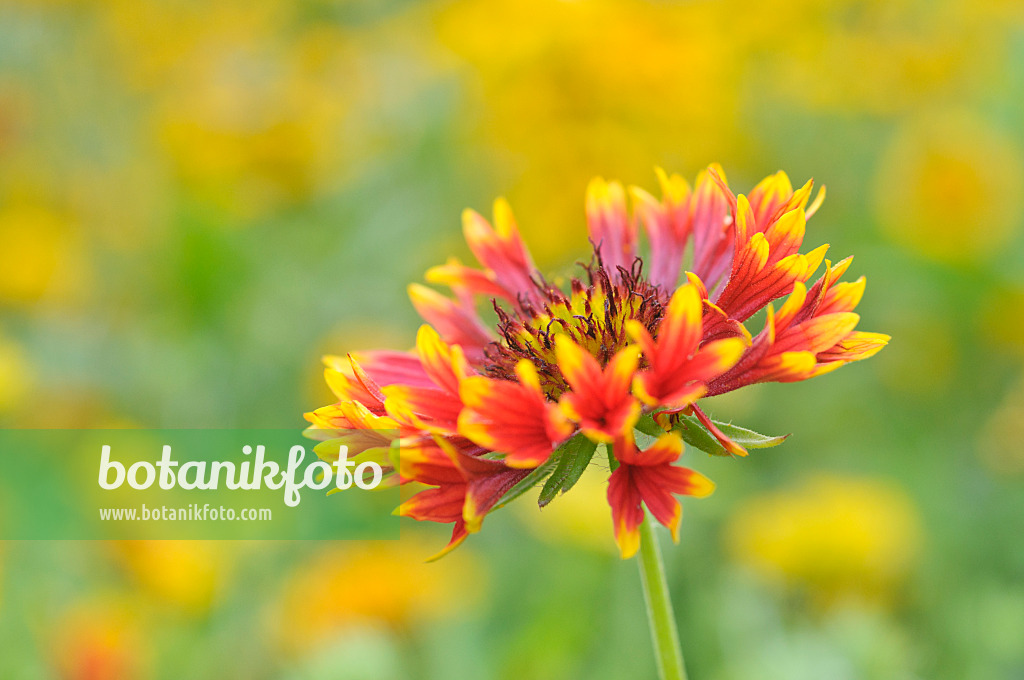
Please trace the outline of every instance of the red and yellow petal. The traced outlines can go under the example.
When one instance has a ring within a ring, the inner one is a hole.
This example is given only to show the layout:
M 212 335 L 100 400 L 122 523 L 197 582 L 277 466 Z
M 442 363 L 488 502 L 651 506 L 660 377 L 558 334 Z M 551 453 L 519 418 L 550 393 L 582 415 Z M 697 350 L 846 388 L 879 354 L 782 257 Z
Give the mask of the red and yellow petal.
M 847 362 L 862 360 L 873 356 L 889 342 L 890 336 L 880 333 L 853 331 L 832 347 L 825 351 L 818 354 L 818 361 L 836 361 L 841 360 Z
M 464 265 L 456 258 L 449 258 L 448 263 L 428 269 L 424 278 L 430 283 L 447 285 L 455 291 L 478 295 L 488 298 L 499 298 L 514 301 L 513 294 L 498 282 L 494 272 L 489 270 L 482 270 Z
M 807 379 L 813 375 L 817 362 L 815 355 L 808 351 L 790 351 L 770 356 L 759 362 L 755 370 L 756 382 L 792 382 Z
M 764 233 L 770 247 L 770 259 L 776 261 L 793 254 L 797 253 L 804 239 L 806 226 L 806 216 L 802 209 L 794 209 L 782 215 L 770 225 Z
M 605 267 L 614 282 L 619 279 L 618 267 L 629 269 L 632 265 L 636 250 L 636 226 L 627 211 L 625 191 L 621 183 L 615 182 L 607 182 L 600 178 L 595 178 L 588 186 L 586 200 L 586 213 L 589 235 Z
M 642 499 L 638 490 L 632 479 L 632 469 L 628 466 L 621 465 L 610 476 L 607 494 L 607 499 L 611 509 L 615 539 L 618 545 L 622 559 L 628 559 L 636 553 L 640 545 L 639 527 L 644 518 L 644 511 L 641 505 Z
M 658 330 L 658 353 L 673 357 L 688 357 L 696 350 L 702 338 L 702 327 L 703 305 L 699 290 L 693 283 L 687 283 L 677 289 L 670 300 L 663 320 Z M 658 360 L 663 360 L 660 355 Z
M 755 220 L 755 224 L 765 226 L 776 213 L 787 204 L 793 193 L 792 185 L 786 172 L 780 171 L 761 180 L 750 192 L 749 200 Z
M 452 462 L 450 457 L 445 450 L 441 448 L 433 437 L 426 437 L 413 441 L 403 441 L 398 461 L 398 470 L 400 475 L 404 480 L 413 481 L 435 486 L 456 484 L 465 482 L 463 476 Z
M 624 559 L 634 555 L 639 546 L 639 525 L 644 520 L 644 505 L 657 520 L 672 531 L 673 538 L 677 540 L 681 509 L 675 495 L 706 496 L 713 492 L 714 484 L 705 477 L 689 469 L 671 465 L 682 454 L 683 446 L 681 438 L 676 433 L 665 433 L 648 450 L 638 451 L 630 436 L 616 441 L 614 451 L 620 466 L 611 474 L 607 497 L 611 507 L 616 539 Z
M 677 285 L 686 244 L 690 237 L 693 220 L 690 208 L 691 189 L 687 181 L 678 175 L 668 175 L 662 168 L 655 168 L 663 192 L 660 202 L 649 193 L 637 187 L 629 188 L 634 200 L 634 210 L 648 237 L 650 256 L 647 269 L 649 280 L 669 291 Z
M 401 425 L 436 433 L 450 434 L 457 431 L 457 421 L 463 405 L 457 396 L 439 389 L 397 385 L 391 385 L 381 389 L 385 396 L 385 408 L 389 416 Z
M 623 464 L 637 466 L 654 466 L 670 463 L 676 460 L 683 453 L 683 442 L 679 435 L 674 433 L 667 433 L 663 435 L 646 450 L 641 451 L 637 448 L 631 433 L 615 442 L 614 454 L 617 460 Z
M 807 301 L 807 287 L 801 282 L 796 282 L 792 291 L 785 301 L 780 307 L 778 312 L 774 317 L 774 327 L 788 327 L 804 308 Z
M 626 347 L 615 354 L 604 370 L 592 355 L 567 336 L 559 334 L 556 338 L 556 356 L 559 368 L 572 390 L 562 395 L 560 405 L 567 417 L 578 422 L 582 431 L 595 441 L 608 442 L 632 428 L 639 418 L 641 411 L 640 405 L 630 393 L 630 386 L 637 369 L 640 350 L 634 346 Z
M 803 256 L 806 258 L 806 271 L 802 280 L 805 281 L 815 272 L 824 260 L 830 245 L 826 243 L 810 251 Z
M 443 549 L 426 560 L 428 562 L 434 562 L 444 557 L 460 545 L 468 537 L 469 533 L 462 520 L 457 520 L 454 524 L 452 534 L 449 543 Z
M 863 296 L 866 286 L 866 280 L 863 276 L 853 282 L 839 282 L 829 288 L 816 312 L 820 314 L 851 311 L 856 308 Z
M 506 453 L 506 463 L 512 467 L 531 468 L 545 462 L 557 445 L 572 433 L 572 426 L 555 404 L 547 402 L 541 389 L 536 370 L 528 360 L 521 360 L 516 368 L 518 382 L 479 377 L 466 378 L 461 384 L 460 394 L 465 407 L 458 419 L 458 430 L 460 434 L 483 447 Z
M 581 432 L 593 441 L 601 443 L 609 443 L 631 429 L 639 419 L 642 413 L 642 407 L 639 401 L 630 395 L 619 404 L 613 408 L 602 411 L 600 416 L 596 417 L 580 409 L 580 400 L 577 399 L 578 395 L 571 393 L 563 396 L 560 405 L 565 415 L 570 419 L 578 423 Z
M 443 341 L 438 333 L 428 325 L 422 325 L 417 335 L 416 349 L 423 369 L 436 386 L 453 395 L 458 395 L 460 381 L 473 373 L 466 359 L 462 348 L 457 345 L 449 345 Z
M 497 199 L 494 204 L 494 228 L 476 211 L 466 210 L 463 214 L 463 232 L 468 245 L 480 263 L 486 267 L 493 276 L 495 282 L 511 295 L 514 303 L 522 296 L 534 302 L 539 302 L 533 281 L 536 271 L 529 253 L 521 237 L 510 206 L 504 199 Z
M 739 360 L 750 345 L 749 339 L 745 337 L 733 337 L 709 342 L 703 346 L 689 363 L 687 367 L 697 379 L 706 381 L 718 376 L 734 366 Z
M 646 404 L 678 407 L 694 401 L 704 394 L 704 383 L 724 373 L 740 360 L 748 344 L 744 337 L 730 337 L 710 342 L 698 350 L 701 340 L 704 309 L 699 286 L 690 282 L 677 290 L 672 299 L 655 341 L 641 324 L 634 322 L 626 324 L 627 333 L 638 343 L 650 367 L 633 382 L 633 392 Z
M 859 315 L 851 312 L 840 312 L 813 317 L 799 324 L 778 331 L 772 353 L 792 351 L 806 351 L 816 354 L 832 347 L 853 331 L 859 321 Z
M 398 507 L 396 512 L 399 516 L 408 517 L 422 521 L 431 521 L 441 523 L 448 523 L 462 520 L 466 488 L 465 482 L 458 483 L 429 488 L 419 492 Z
M 582 392 L 593 393 L 599 391 L 603 388 L 603 372 L 600 364 L 595 357 L 566 335 L 562 334 L 555 337 L 556 359 L 562 375 L 573 389 Z
M 738 444 L 722 432 L 720 428 L 711 420 L 701 408 L 694 406 L 692 410 L 699 421 L 715 438 L 728 452 L 736 456 L 744 457 L 748 455 L 747 450 L 742 446 Z
M 678 397 L 683 391 L 690 392 L 692 387 L 686 384 L 691 378 L 684 368 L 699 347 L 702 335 L 703 304 L 698 287 L 692 283 L 687 283 L 679 288 L 672 296 L 658 331 L 658 336 L 656 341 L 642 324 L 631 320 L 625 325 L 626 331 L 641 349 L 649 367 L 634 383 L 634 390 L 639 398 L 651 405 L 661 403 L 667 396 Z
M 689 208 L 692 219 L 693 245 L 693 271 L 708 285 L 714 287 L 730 271 L 735 227 L 731 213 L 734 197 L 727 187 L 724 170 L 719 165 L 713 165 L 699 174 Z
M 657 466 L 638 467 L 633 470 L 632 479 L 646 507 L 658 522 L 670 530 L 674 541 L 678 542 L 682 507 L 675 495 L 685 495 L 700 498 L 710 495 L 714 489 L 714 484 L 706 477 L 688 468 L 665 464 Z
M 408 286 L 408 293 L 414 307 L 421 317 L 438 330 L 448 343 L 461 345 L 465 352 L 472 358 L 482 357 L 483 348 L 492 340 L 492 335 L 484 326 L 475 310 L 467 308 L 459 302 L 423 285 L 413 283 Z
M 500 461 L 486 459 L 460 451 L 449 441 L 437 437 L 437 445 L 441 448 L 464 479 L 467 486 L 462 514 L 466 529 L 470 534 L 479 531 L 484 518 L 504 496 L 508 491 L 529 474 L 530 470 L 512 468 Z

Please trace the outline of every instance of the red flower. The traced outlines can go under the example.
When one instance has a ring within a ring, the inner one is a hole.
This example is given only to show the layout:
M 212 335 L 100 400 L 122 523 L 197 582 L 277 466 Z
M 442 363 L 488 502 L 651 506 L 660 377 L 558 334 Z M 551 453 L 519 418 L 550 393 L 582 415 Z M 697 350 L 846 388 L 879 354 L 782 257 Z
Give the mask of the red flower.
M 855 330 L 860 317 L 853 312 L 864 290 L 864 281 L 839 282 L 851 260 L 825 265 L 825 273 L 808 289 L 807 282 L 824 260 L 827 245 L 801 254 L 807 222 L 823 201 L 824 191 L 810 204 L 812 182 L 795 190 L 782 172 L 761 181 L 747 196 L 733 194 L 720 167 L 713 165 L 699 175 L 693 189 L 683 178 L 658 171 L 662 197 L 597 178 L 588 187 L 585 208 L 593 258 L 581 276 L 558 288 L 536 270 L 507 202 L 495 201 L 493 225 L 473 210 L 463 213 L 463 232 L 480 268 L 453 260 L 427 271 L 428 282 L 449 286 L 451 297 L 417 283 L 409 288 L 413 304 L 429 325 L 420 329 L 414 353 L 379 351 L 328 359 L 327 380 L 339 402 L 307 414 L 312 437 L 333 441 L 344 436 L 367 452 L 401 449 L 398 479 L 430 485 L 402 506 L 402 515 L 454 524 L 452 544 L 460 542 L 514 485 L 531 475 L 529 483 L 542 480 L 549 469 L 594 446 L 560 446 L 577 437 L 610 444 L 621 465 L 612 475 L 608 494 L 616 516 L 616 535 L 624 555 L 633 552 L 643 505 L 674 533 L 678 529 L 679 505 L 674 495 L 703 495 L 711 483 L 691 471 L 670 465 L 682 450 L 677 436 L 668 434 L 646 451 L 636 450 L 634 428 L 651 415 L 667 425 L 691 413 L 686 426 L 701 428 L 735 456 L 747 453 L 704 413 L 697 400 L 759 382 L 804 380 L 875 354 L 889 337 Z M 743 324 L 765 308 L 765 325 L 755 336 Z M 481 301 L 497 315 L 497 324 L 485 324 L 477 308 Z M 641 257 L 640 226 L 648 242 L 647 265 Z M 776 312 L 773 301 L 789 296 Z

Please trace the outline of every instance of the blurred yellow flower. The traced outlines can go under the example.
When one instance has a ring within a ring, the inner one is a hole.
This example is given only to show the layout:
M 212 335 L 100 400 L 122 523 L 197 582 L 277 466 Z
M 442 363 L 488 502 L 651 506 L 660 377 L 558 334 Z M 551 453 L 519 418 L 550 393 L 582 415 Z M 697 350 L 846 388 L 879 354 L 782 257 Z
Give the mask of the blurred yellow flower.
M 335 183 L 347 150 L 341 140 L 354 87 L 361 79 L 350 37 L 341 27 L 324 22 L 304 23 L 295 6 L 276 0 L 258 0 L 254 2 L 164 3 L 147 0 L 109 0 L 99 10 L 100 35 L 112 45 L 120 73 L 150 119 L 140 130 L 156 142 L 155 164 L 166 160 L 184 186 L 197 198 L 243 220 L 265 216 L 268 212 L 309 198 L 321 187 Z
M 202 614 L 210 608 L 219 586 L 229 576 L 225 572 L 230 566 L 225 553 L 235 545 L 209 541 L 160 540 L 146 541 L 120 541 L 114 544 L 117 553 L 143 593 L 163 604 L 190 614 Z
M 0 413 L 16 408 L 30 389 L 32 381 L 32 370 L 20 347 L 12 341 L 6 338 L 0 332 Z
M 782 13 L 774 3 L 715 3 L 724 9 L 731 4 L 736 21 L 735 33 L 748 37 L 749 46 L 743 53 L 757 82 L 771 82 L 769 97 L 782 105 L 849 114 L 861 111 L 886 116 L 919 109 L 940 97 L 960 95 L 982 78 L 995 78 L 1005 66 L 998 49 L 1013 38 L 1005 26 L 982 20 L 978 15 L 979 5 L 987 3 L 923 3 L 912 0 L 837 0 L 825 3 L 815 0 L 793 0 Z
M 63 267 L 67 264 L 71 225 L 67 218 L 47 207 L 31 203 L 13 202 L 0 209 L 0 270 L 0 303 L 33 304 L 54 288 L 66 288 L 68 270 Z
M 824 603 L 848 596 L 883 600 L 891 596 L 913 566 L 921 539 L 921 531 L 915 508 L 903 489 L 879 480 L 826 476 L 818 476 L 807 480 L 794 488 L 755 496 L 740 505 L 735 511 L 727 529 L 728 548 L 736 560 L 766 578 L 806 588 Z
M 759 141 L 749 122 L 773 107 L 783 112 L 822 109 L 848 114 L 862 111 L 888 116 L 922 109 L 941 97 L 960 96 L 983 76 L 998 79 L 1012 35 L 1003 23 L 977 14 L 975 5 L 947 3 L 940 8 L 907 0 L 885 2 L 797 0 L 780 13 L 775 5 L 722 2 L 661 3 L 600 0 L 552 3 L 541 0 L 461 0 L 445 5 L 434 18 L 438 39 L 462 64 L 468 104 L 460 109 L 460 127 L 495 160 L 490 164 L 512 202 L 536 220 L 521 225 L 527 239 L 544 247 L 535 253 L 542 264 L 552 262 L 582 239 L 582 230 L 574 228 L 577 205 L 567 198 L 595 172 L 637 182 L 646 180 L 650 163 L 675 167 L 703 166 L 713 159 L 743 167 L 742 160 L 760 166 Z M 947 180 L 972 185 L 971 171 L 958 167 L 959 147 L 953 147 L 952 163 L 939 159 L 922 161 L 922 182 L 902 177 L 892 185 L 901 206 L 908 186 L 924 185 L 908 212 L 917 216 L 908 230 L 971 200 L 957 199 L 941 188 Z M 968 156 L 968 166 L 995 146 L 997 168 L 978 170 L 983 180 L 1017 163 L 1013 153 L 989 143 L 994 134 L 981 132 L 982 148 Z M 561 201 L 550 200 L 552 182 L 570 189 Z M 987 193 L 1011 184 L 1013 169 Z M 983 204 L 995 214 L 1000 200 Z M 893 214 L 891 222 L 902 225 L 905 216 Z M 966 130 L 968 150 L 975 130 Z M 960 224 L 950 215 L 942 224 Z
M 415 623 L 446 618 L 471 607 L 480 596 L 484 583 L 471 550 L 463 550 L 439 562 L 425 563 L 423 558 L 437 551 L 435 546 L 406 537 L 399 541 L 355 542 L 327 547 L 294 570 L 288 578 L 280 600 L 273 613 L 272 626 L 283 648 L 292 652 L 301 652 L 333 633 L 351 626 L 380 624 L 401 629 Z
M 890 236 L 904 245 L 926 256 L 943 260 L 972 260 L 993 254 L 1019 233 L 1024 199 L 1024 161 L 1014 139 L 982 120 L 965 114 L 946 115 L 909 120 L 884 154 L 876 179 L 876 207 L 879 219 Z
M 280 45 L 274 42 L 261 42 L 249 35 L 243 40 L 228 40 L 194 54 L 180 66 L 178 86 L 164 87 L 156 115 L 157 135 L 185 183 L 200 197 L 243 218 L 257 217 L 285 203 L 310 197 L 322 180 L 338 169 L 340 154 L 339 138 L 346 106 L 344 70 L 328 68 L 344 50 L 340 34 L 322 31 L 294 44 Z
M 101 39 L 113 49 L 117 57 L 113 62 L 123 79 L 131 86 L 143 92 L 159 91 L 175 83 L 181 65 L 206 49 L 216 49 L 218 45 L 242 39 L 269 42 L 289 20 L 294 7 L 280 0 L 218 0 L 214 2 L 183 2 L 167 3 L 156 0 L 102 0 L 97 9 Z
M 520 213 L 534 218 L 519 225 L 540 263 L 554 262 L 586 242 L 577 197 L 594 174 L 619 177 L 635 183 L 649 182 L 652 163 L 668 167 L 702 167 L 712 160 L 732 161 L 746 136 L 739 120 L 740 90 L 737 79 L 738 36 L 731 34 L 732 18 L 713 3 L 575 2 L 465 0 L 447 5 L 435 18 L 439 41 L 462 62 L 472 102 L 459 111 L 466 116 L 459 125 L 490 150 L 502 187 L 511 187 L 508 197 Z M 550 191 L 553 182 L 565 190 Z
M 49 658 L 61 680 L 140 680 L 151 676 L 149 669 L 150 650 L 144 624 L 129 602 L 115 594 L 97 592 L 93 598 L 76 604 L 51 623 L 53 634 Z

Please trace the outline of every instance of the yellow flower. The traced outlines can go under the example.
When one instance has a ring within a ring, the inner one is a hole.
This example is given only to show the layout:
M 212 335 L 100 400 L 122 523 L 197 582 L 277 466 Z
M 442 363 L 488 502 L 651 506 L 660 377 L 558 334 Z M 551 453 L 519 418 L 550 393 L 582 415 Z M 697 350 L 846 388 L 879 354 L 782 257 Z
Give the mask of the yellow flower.
M 737 77 L 737 51 L 743 48 L 731 31 L 732 18 L 713 3 L 575 2 L 467 0 L 450 4 L 434 18 L 440 43 L 457 57 L 470 87 L 471 105 L 462 108 L 460 126 L 497 161 L 493 164 L 502 185 L 513 186 L 508 198 L 533 218 L 521 226 L 541 264 L 559 261 L 582 237 L 574 193 L 583 189 L 596 171 L 637 181 L 647 177 L 651 163 L 699 168 L 714 158 L 735 159 L 746 138 L 739 119 L 741 90 Z M 568 188 L 564 193 L 550 191 L 553 184 Z M 496 35 L 500 35 L 500 49 L 494 49 Z
M 116 594 L 100 593 L 91 599 L 77 603 L 51 623 L 54 636 L 53 649 L 61 651 L 52 655 L 52 664 L 61 680 L 139 680 L 150 677 L 150 662 L 151 652 L 145 624 L 133 603 Z
M 715 3 L 724 9 L 731 4 L 735 19 L 729 29 L 747 39 L 747 67 L 759 82 L 770 82 L 769 103 L 835 112 L 845 116 L 857 111 L 887 116 L 920 108 L 944 96 L 957 96 L 980 81 L 998 79 L 1005 62 L 996 56 L 998 48 L 1014 39 L 1005 22 L 989 22 L 979 15 L 985 0 L 969 3 L 939 2 L 924 4 L 907 0 L 836 0 L 826 3 L 815 0 L 793 0 L 782 13 L 774 3 Z
M 334 75 L 333 62 L 344 53 L 340 35 L 321 31 L 291 45 L 249 37 L 223 36 L 225 40 L 189 56 L 179 67 L 180 86 L 164 87 L 156 115 L 157 134 L 183 181 L 200 197 L 242 217 L 255 217 L 284 204 L 311 196 L 321 179 L 339 169 L 339 135 L 348 103 L 343 83 Z
M 993 254 L 1010 241 L 1018 231 L 1024 205 L 1024 161 L 1014 139 L 981 120 L 965 115 L 946 115 L 939 117 L 908 121 L 885 154 L 876 179 L 876 206 L 879 218 L 889 235 L 909 248 L 935 259 L 957 261 L 978 259 Z
M 0 302 L 20 304 L 31 304 L 36 302 L 55 287 L 65 282 L 67 271 L 61 266 L 66 264 L 70 226 L 68 220 L 54 210 L 41 205 L 17 202 L 0 209 Z
M 885 2 L 795 0 L 782 13 L 774 3 L 709 2 L 667 3 L 597 0 L 552 3 L 541 0 L 462 0 L 446 4 L 434 19 L 439 42 L 454 54 L 463 71 L 469 105 L 460 108 L 460 126 L 475 144 L 486 148 L 500 183 L 514 187 L 508 198 L 538 218 L 522 230 L 533 243 L 544 233 L 543 248 L 535 252 L 542 264 L 558 260 L 575 236 L 572 202 L 550 200 L 550 184 L 582 187 L 593 170 L 638 181 L 652 159 L 664 165 L 703 165 L 713 158 L 764 169 L 759 140 L 749 124 L 773 109 L 772 119 L 809 109 L 891 115 L 921 109 L 942 97 L 960 96 L 981 81 L 1000 79 L 1005 62 L 998 50 L 1007 49 L 1014 37 L 1006 21 L 987 14 L 1000 2 L 926 4 L 900 0 Z
M 30 388 L 32 381 L 32 371 L 20 347 L 0 334 L 0 413 L 16 408 Z
M 879 480 L 821 476 L 809 479 L 797 487 L 750 498 L 736 509 L 727 531 L 728 548 L 736 560 L 764 577 L 807 589 L 825 603 L 837 598 L 850 596 L 883 600 L 892 595 L 913 566 L 921 537 L 917 514 L 911 501 L 899 487 Z
M 225 559 L 226 544 L 208 541 L 155 540 L 151 541 L 125 541 L 116 543 L 116 549 L 128 569 L 144 593 L 162 603 L 192 614 L 200 614 L 209 609 L 228 566 Z
M 430 564 L 423 563 L 423 555 L 429 554 L 429 548 L 419 541 L 405 537 L 401 541 L 355 542 L 327 547 L 292 572 L 274 612 L 272 625 L 282 647 L 291 652 L 301 652 L 331 634 L 352 626 L 381 625 L 398 628 L 448 617 L 471 606 L 482 589 L 481 573 L 470 551 L 462 551 L 441 562 Z
M 172 85 L 183 64 L 187 64 L 190 58 L 223 43 L 245 38 L 268 43 L 286 20 L 289 4 L 277 0 L 221 1 L 201 4 L 165 3 L 154 0 L 104 0 L 97 8 L 101 38 L 117 56 L 113 63 L 130 86 L 144 92 L 160 91 Z
M 118 57 L 115 62 L 150 123 L 141 132 L 153 135 L 157 154 L 162 154 L 172 169 L 194 197 L 239 219 L 255 219 L 283 206 L 306 200 L 323 186 L 334 186 L 349 148 L 340 139 L 347 130 L 347 115 L 355 86 L 361 82 L 350 35 L 332 24 L 301 22 L 293 5 L 275 0 L 257 0 L 248 3 L 224 2 L 192 6 L 141 1 L 111 0 L 99 9 L 100 39 L 109 41 Z

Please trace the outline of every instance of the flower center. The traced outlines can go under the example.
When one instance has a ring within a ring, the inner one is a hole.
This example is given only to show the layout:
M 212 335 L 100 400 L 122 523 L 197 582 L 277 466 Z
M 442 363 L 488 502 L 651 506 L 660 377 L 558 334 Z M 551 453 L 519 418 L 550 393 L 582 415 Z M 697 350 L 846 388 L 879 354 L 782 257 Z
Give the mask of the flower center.
M 654 336 L 669 299 L 665 292 L 642 277 L 642 259 L 636 258 L 631 269 L 618 268 L 614 273 L 608 271 L 597 256 L 594 264 L 584 265 L 585 281 L 577 278 L 572 279 L 569 294 L 544 281 L 535 284 L 543 302 L 541 307 L 526 301 L 520 301 L 519 310 L 508 311 L 495 300 L 494 306 L 499 318 L 498 329 L 501 339 L 490 344 L 484 352 L 488 361 L 486 373 L 496 379 L 517 380 L 514 370 L 517 363 L 524 358 L 530 360 L 537 369 L 545 393 L 555 401 L 568 387 L 555 357 L 555 336 L 564 334 L 588 351 L 604 367 L 616 353 L 631 343 L 625 329 L 627 320 L 637 320 Z

